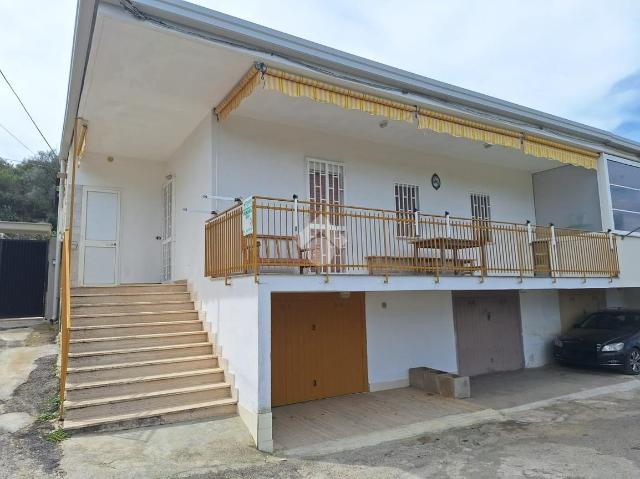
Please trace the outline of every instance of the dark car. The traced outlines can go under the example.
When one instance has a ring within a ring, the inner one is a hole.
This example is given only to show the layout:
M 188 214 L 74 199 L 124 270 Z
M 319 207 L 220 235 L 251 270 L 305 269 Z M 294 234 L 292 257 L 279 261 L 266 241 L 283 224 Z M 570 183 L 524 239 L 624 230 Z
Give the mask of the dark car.
M 561 362 L 580 365 L 620 369 L 629 374 L 640 375 L 640 310 L 617 309 L 615 310 L 603 310 L 589 315 L 566 334 L 559 336 L 554 343 L 554 357 Z

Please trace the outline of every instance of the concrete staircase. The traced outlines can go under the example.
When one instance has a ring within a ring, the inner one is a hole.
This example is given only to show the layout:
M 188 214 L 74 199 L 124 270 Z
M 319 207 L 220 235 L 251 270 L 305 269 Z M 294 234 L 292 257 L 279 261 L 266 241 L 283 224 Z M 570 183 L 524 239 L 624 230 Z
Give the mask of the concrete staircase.
M 186 283 L 167 284 L 142 284 L 107 287 L 85 287 L 73 289 L 71 305 L 72 315 L 69 361 L 65 403 L 64 428 L 68 430 L 81 429 L 122 429 L 148 425 L 236 414 L 236 400 L 232 385 L 227 381 L 216 354 L 188 292 Z

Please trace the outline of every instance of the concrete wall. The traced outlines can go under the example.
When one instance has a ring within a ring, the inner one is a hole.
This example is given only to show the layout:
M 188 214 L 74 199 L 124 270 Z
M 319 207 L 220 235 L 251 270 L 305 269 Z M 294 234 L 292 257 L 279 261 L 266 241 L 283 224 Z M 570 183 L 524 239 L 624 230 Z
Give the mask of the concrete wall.
M 571 329 L 579 321 L 589 314 L 605 307 L 606 307 L 606 290 L 563 290 L 559 292 L 559 302 L 562 332 L 566 332 Z
M 191 210 L 211 211 L 211 201 L 202 198 L 203 194 L 211 193 L 214 173 L 212 169 L 212 115 L 208 114 L 170 157 L 166 167 L 166 174 L 173 176 L 174 186 L 174 251 L 172 279 L 181 279 L 198 280 L 204 276 L 204 221 L 210 217 L 209 213 L 194 212 L 190 213 L 183 211 L 184 207 Z
M 76 183 L 74 243 L 81 241 L 80 228 L 82 220 L 82 191 L 88 186 L 111 188 L 120 190 L 120 223 L 119 282 L 124 283 L 147 282 L 159 282 L 161 277 L 161 243 L 155 237 L 162 234 L 162 219 L 161 186 L 164 180 L 165 163 L 161 162 L 123 158 L 116 158 L 110 163 L 105 155 L 87 154 L 83 159 L 77 172 Z M 74 265 L 80 264 L 77 260 L 78 248 L 74 247 Z
M 559 227 L 575 228 L 593 231 L 601 231 L 602 227 L 598 189 L 598 180 L 596 171 L 568 165 L 562 167 L 535 173 L 533 179 L 536 219 L 536 224 L 545 225 L 552 223 Z
M 219 354 L 224 360 L 226 372 L 233 376 L 234 385 L 238 392 L 239 413 L 260 449 L 267 450 L 272 447 L 269 427 L 269 437 L 259 440 L 259 431 L 263 423 L 270 420 L 270 375 L 265 378 L 261 368 L 266 367 L 270 369 L 269 349 L 266 358 L 260 356 L 259 342 L 266 336 L 270 341 L 270 322 L 266 325 L 260 325 L 259 285 L 254 282 L 253 277 L 234 278 L 230 285 L 225 285 L 223 280 L 204 280 L 198 286 L 196 295 L 201 304 L 201 308 L 208 328 L 215 338 Z M 260 392 L 265 390 L 264 385 L 265 381 L 269 381 L 268 393 L 269 398 L 260 397 Z
M 49 320 L 53 319 L 54 309 L 54 302 L 56 297 L 54 285 L 56 252 L 57 244 L 57 240 L 54 238 L 50 238 L 48 246 L 48 259 L 47 286 L 45 300 L 45 312 L 44 317 Z
M 611 288 L 606 291 L 606 306 L 611 308 L 616 307 L 640 309 L 640 288 Z
M 628 288 L 631 287 L 640 287 L 640 237 L 634 236 L 630 236 L 622 240 L 618 237 L 617 245 L 620 269 L 620 275 L 619 279 L 615 281 L 614 287 Z
M 371 391 L 408 386 L 408 370 L 413 367 L 426 366 L 450 372 L 457 372 L 457 363 L 451 292 L 425 292 L 408 291 L 387 293 L 375 292 L 366 292 L 366 307 L 367 345 L 369 383 Z
M 560 305 L 557 291 L 543 290 L 539 291 L 520 291 L 520 304 L 525 368 L 542 366 L 552 361 L 552 346 L 554 338 L 561 332 Z
M 289 127 L 267 122 L 233 116 L 218 127 L 218 194 L 226 196 L 247 196 L 253 194 L 290 198 L 295 192 L 302 198 L 308 198 L 308 187 L 306 175 L 306 157 L 341 162 L 345 165 L 345 201 L 348 205 L 395 209 L 394 182 L 419 185 L 420 189 L 420 206 L 424 212 L 443 213 L 446 209 L 453 215 L 470 216 L 469 192 L 481 192 L 491 195 L 492 217 L 497 220 L 523 222 L 534 217 L 532 180 L 529 172 L 515 170 L 468 161 L 437 158 L 432 155 L 339 136 L 332 136 L 309 129 Z M 431 187 L 430 178 L 436 171 L 442 179 L 442 187 L 437 191 Z

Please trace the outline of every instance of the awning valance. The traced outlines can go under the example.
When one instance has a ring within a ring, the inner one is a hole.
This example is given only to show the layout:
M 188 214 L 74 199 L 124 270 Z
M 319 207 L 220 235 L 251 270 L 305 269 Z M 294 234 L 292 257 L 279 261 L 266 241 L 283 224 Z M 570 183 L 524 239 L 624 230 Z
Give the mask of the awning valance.
M 276 91 L 291 97 L 304 97 L 318 102 L 331 104 L 350 110 L 357 110 L 376 116 L 384 117 L 390 120 L 402 121 L 413 123 L 416 119 L 418 128 L 476 141 L 518 149 L 527 154 L 587 168 L 596 169 L 598 152 L 571 146 L 514 130 L 502 128 L 456 116 L 395 101 L 269 67 L 262 64 L 255 64 L 215 109 L 219 120 L 225 120 L 234 109 L 260 85 L 267 90 Z

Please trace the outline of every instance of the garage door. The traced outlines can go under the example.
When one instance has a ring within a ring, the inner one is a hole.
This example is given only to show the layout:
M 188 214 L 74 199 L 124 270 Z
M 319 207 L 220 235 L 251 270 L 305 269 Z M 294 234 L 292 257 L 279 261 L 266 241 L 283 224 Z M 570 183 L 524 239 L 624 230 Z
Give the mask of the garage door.
M 524 367 L 519 301 L 518 292 L 492 293 L 454 294 L 454 311 L 459 371 L 461 375 L 473 376 L 492 372 L 514 370 Z
M 272 294 L 272 348 L 271 352 L 272 374 L 272 406 L 276 406 L 347 394 L 368 391 L 366 351 L 366 334 L 364 300 L 364 293 L 352 293 L 348 295 L 329 293 Z

